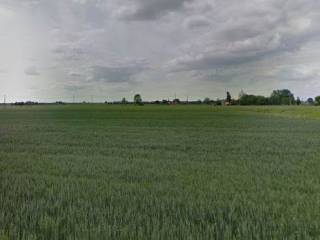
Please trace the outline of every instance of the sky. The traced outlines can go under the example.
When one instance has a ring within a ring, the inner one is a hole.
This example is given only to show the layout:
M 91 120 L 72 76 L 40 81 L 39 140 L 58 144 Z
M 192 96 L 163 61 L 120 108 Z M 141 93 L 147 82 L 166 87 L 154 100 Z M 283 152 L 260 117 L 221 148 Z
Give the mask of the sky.
M 119 100 L 125 97 L 131 101 L 135 93 L 141 93 L 143 100 L 162 99 L 172 99 L 175 95 L 182 100 L 186 99 L 223 98 L 227 89 L 236 99 L 240 91 L 268 96 L 273 89 L 289 88 L 297 96 L 306 99 L 320 94 L 320 0 L 126 0 L 0 0 L 0 96 L 7 95 L 7 101 L 24 101 L 28 100 L 41 101 L 93 101 L 97 102 Z

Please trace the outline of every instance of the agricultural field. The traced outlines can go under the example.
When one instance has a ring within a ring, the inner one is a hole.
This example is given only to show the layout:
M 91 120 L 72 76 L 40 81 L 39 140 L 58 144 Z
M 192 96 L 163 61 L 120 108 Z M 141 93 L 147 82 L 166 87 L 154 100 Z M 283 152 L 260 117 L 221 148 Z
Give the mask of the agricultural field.
M 0 239 L 44 239 L 186 239 L 320 239 L 320 107 L 233 107 L 193 106 L 114 106 L 99 104 L 80 105 L 0 107 Z

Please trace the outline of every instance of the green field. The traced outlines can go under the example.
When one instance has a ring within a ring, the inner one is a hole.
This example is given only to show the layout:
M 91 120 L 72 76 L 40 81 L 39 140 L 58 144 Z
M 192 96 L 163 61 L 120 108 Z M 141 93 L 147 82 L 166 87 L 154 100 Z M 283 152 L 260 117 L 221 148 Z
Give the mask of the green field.
M 175 239 L 320 239 L 320 108 L 312 107 L 224 107 L 202 106 L 114 106 L 98 104 L 92 105 L 37 106 L 21 107 L 0 107 L 0 239 Z

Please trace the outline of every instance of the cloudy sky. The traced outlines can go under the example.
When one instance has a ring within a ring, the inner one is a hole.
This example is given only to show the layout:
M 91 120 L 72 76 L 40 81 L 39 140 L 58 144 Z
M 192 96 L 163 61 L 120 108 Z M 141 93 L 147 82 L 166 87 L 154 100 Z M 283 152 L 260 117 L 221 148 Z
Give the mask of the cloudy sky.
M 224 97 L 226 88 L 236 97 L 241 89 L 249 93 L 269 95 L 272 89 L 289 88 L 298 96 L 303 98 L 320 94 L 320 1 L 314 0 L 126 0 L 0 0 L 0 95 L 6 94 L 9 101 L 25 100 L 50 101 L 58 100 L 71 101 L 74 95 L 76 100 L 89 100 L 93 97 L 94 101 L 117 100 L 123 97 L 131 99 L 134 93 L 140 92 L 144 99 L 154 99 L 173 98 L 175 93 L 179 98 L 184 99 L 188 96 L 192 99 L 208 97 L 213 98 Z

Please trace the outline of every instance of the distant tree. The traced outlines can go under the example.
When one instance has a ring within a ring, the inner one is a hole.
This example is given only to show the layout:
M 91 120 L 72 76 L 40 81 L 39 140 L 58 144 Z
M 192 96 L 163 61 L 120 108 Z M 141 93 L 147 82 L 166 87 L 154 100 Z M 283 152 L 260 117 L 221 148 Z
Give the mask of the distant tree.
M 301 105 L 301 99 L 298 97 L 297 96 L 296 103 L 297 105 Z
M 239 98 L 240 104 L 241 105 L 255 105 L 255 97 L 256 96 L 252 95 L 245 94 L 243 95 Z
M 232 98 L 230 92 L 227 92 L 226 102 L 230 104 L 232 102 Z
M 215 102 L 214 100 L 214 105 L 219 106 L 221 106 L 223 101 L 219 99 L 218 98 Z
M 316 96 L 318 97 L 315 97 L 315 101 L 316 105 L 320 105 L 320 96 Z
M 242 105 L 266 105 L 268 104 L 268 100 L 267 98 L 263 96 L 259 96 L 244 94 L 239 100 L 239 104 Z
M 125 97 L 123 97 L 121 101 L 122 104 L 127 104 L 127 101 Z
M 134 97 L 134 103 L 140 105 L 142 105 L 142 98 L 140 94 L 136 94 Z
M 210 98 L 206 97 L 203 101 L 204 104 L 210 104 L 211 102 Z
M 239 105 L 240 104 L 238 99 L 232 99 L 231 102 L 230 106 L 231 105 Z
M 307 101 L 308 104 L 313 105 L 314 103 L 314 99 L 312 98 L 308 98 Z
M 270 103 L 274 105 L 290 105 L 295 104 L 295 100 L 294 95 L 290 92 L 291 91 L 287 89 L 283 89 L 281 90 L 274 90 L 271 95 L 270 98 Z
M 257 105 L 268 105 L 268 98 L 267 98 L 263 96 L 256 96 L 256 101 Z
M 180 99 L 176 98 L 171 102 L 174 104 L 180 104 Z
M 240 99 L 245 95 L 247 94 L 242 90 L 239 92 L 239 99 Z

